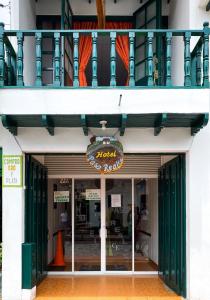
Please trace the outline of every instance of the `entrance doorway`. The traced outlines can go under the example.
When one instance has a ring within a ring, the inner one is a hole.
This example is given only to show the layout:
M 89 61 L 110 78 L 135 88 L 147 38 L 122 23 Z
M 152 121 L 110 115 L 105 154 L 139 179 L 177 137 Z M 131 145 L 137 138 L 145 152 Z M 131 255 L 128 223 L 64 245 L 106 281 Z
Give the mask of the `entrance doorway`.
M 149 272 L 153 274 L 157 274 L 158 268 L 158 220 L 157 216 L 158 204 L 158 196 L 157 192 L 158 182 L 158 178 L 133 178 L 130 176 L 125 176 L 128 178 L 106 177 L 97 176 L 87 179 L 87 177 L 79 178 L 49 179 L 48 196 L 48 224 L 49 236 L 53 236 L 48 240 L 48 271 L 59 272 L 98 272 L 102 273 L 113 272 L 131 273 L 138 272 Z M 62 230 L 64 259 L 66 263 L 62 266 L 55 265 L 53 261 L 56 255 L 57 247 L 57 235 Z M 53 203 L 55 191 L 66 193 L 68 191 L 71 196 L 68 203 Z
M 27 175 L 27 187 L 33 187 L 33 194 L 26 192 L 30 197 L 27 202 L 35 201 L 33 207 L 28 210 L 26 205 L 26 224 L 31 224 L 26 227 L 27 243 L 30 243 L 30 233 L 27 229 L 33 230 L 30 220 L 30 211 L 36 217 L 37 223 L 46 226 L 42 231 L 42 244 L 45 245 L 47 236 L 47 247 L 36 248 L 36 256 L 39 261 L 47 262 L 47 269 L 41 268 L 49 274 L 81 274 L 153 274 L 160 275 L 164 282 L 179 294 L 184 296 L 186 283 L 185 264 L 185 176 L 184 155 L 153 155 L 125 155 L 125 166 L 117 173 L 113 175 L 99 175 L 95 169 L 90 169 L 84 155 L 73 156 L 69 155 L 28 155 L 26 160 L 28 164 L 26 170 L 30 170 L 31 176 Z M 47 226 L 42 213 L 42 218 L 39 222 L 39 207 L 41 198 L 47 194 Z M 48 174 L 47 180 L 38 173 L 47 170 Z M 58 264 L 56 260 L 58 256 L 62 263 Z M 37 243 L 32 235 L 32 242 Z M 41 191 L 37 192 L 36 188 L 40 189 L 41 184 Z

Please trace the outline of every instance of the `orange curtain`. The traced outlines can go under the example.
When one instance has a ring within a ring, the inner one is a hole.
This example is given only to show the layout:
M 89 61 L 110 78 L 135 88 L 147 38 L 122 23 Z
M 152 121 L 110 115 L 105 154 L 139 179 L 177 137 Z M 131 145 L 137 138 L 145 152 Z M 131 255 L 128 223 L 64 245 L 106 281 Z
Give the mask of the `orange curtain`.
M 129 82 L 129 39 L 128 35 L 118 35 L 116 41 L 116 50 L 124 64 L 125 67 L 128 73 L 128 79 L 126 83 L 127 86 Z M 132 23 L 130 22 L 107 22 L 106 25 L 106 29 L 131 29 L 132 27 Z
M 80 34 L 79 43 L 79 80 L 80 86 L 87 86 L 87 81 L 85 73 L 86 68 L 90 58 L 92 51 L 92 39 L 90 35 L 88 35 Z M 116 41 L 116 50 L 123 62 L 126 69 L 128 73 L 128 78 L 129 76 L 129 40 L 128 35 L 118 35 Z M 131 29 L 132 27 L 132 23 L 130 22 L 106 22 L 106 29 L 115 29 L 113 30 L 122 29 Z M 89 30 L 96 29 L 99 27 L 98 26 L 97 22 L 79 22 L 79 21 L 74 23 L 74 29 L 79 30 Z M 128 85 L 128 81 L 127 79 L 126 85 Z
M 79 43 L 79 80 L 80 86 L 87 86 L 87 81 L 85 71 L 91 55 L 92 51 L 92 38 L 90 34 L 88 35 L 80 34 Z M 74 29 L 79 30 L 87 30 L 96 29 L 97 27 L 97 23 L 95 22 L 75 22 L 74 25 Z

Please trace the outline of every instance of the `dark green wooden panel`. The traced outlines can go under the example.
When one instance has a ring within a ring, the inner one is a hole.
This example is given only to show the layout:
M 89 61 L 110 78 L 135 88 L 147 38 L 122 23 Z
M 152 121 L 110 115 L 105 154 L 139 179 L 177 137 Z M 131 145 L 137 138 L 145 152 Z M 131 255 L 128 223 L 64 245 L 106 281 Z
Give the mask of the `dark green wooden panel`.
M 46 275 L 47 269 L 47 169 L 41 164 L 29 155 L 26 155 L 26 192 L 25 199 L 26 197 L 25 210 L 25 242 L 31 244 L 29 243 L 34 243 L 35 247 L 35 272 L 36 284 L 42 281 Z M 23 269 L 23 278 L 28 271 L 26 265 Z
M 34 243 L 23 243 L 22 246 L 22 288 L 25 289 L 29 289 L 33 288 L 36 284 L 36 248 Z
M 185 155 L 180 155 L 162 166 L 159 171 L 159 274 L 166 284 L 178 294 L 184 297 L 186 296 L 186 199 L 185 176 Z

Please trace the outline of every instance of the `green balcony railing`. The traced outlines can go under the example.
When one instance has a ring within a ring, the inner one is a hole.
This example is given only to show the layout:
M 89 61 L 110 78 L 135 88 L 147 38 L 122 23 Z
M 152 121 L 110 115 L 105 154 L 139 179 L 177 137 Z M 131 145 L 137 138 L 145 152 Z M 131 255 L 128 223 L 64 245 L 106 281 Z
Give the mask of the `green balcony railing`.
M 109 87 L 113 88 L 117 86 L 117 74 L 116 43 L 118 35 L 123 35 L 128 37 L 129 45 L 129 65 L 127 87 L 131 88 L 144 86 L 151 87 L 157 86 L 169 87 L 173 87 L 172 68 L 172 62 L 174 59 L 172 51 L 173 44 L 176 37 L 181 37 L 178 42 L 184 44 L 183 51 L 184 65 L 179 67 L 184 69 L 183 87 L 209 87 L 209 33 L 210 35 L 209 23 L 205 22 L 202 30 L 100 30 L 25 30 L 21 31 L 13 30 L 5 30 L 4 25 L 0 22 L 0 87 L 26 87 L 27 78 L 24 78 L 25 74 L 24 69 L 26 63 L 25 50 L 25 41 L 29 38 L 33 39 L 33 45 L 35 59 L 29 63 L 35 66 L 31 69 L 35 74 L 35 80 L 31 87 L 44 87 L 43 72 L 43 40 L 50 39 L 53 43 L 53 55 L 52 74 L 53 78 L 52 83 L 52 87 L 61 87 L 68 86 L 74 88 L 80 88 L 79 75 L 80 66 L 79 51 L 79 43 L 81 35 L 90 36 L 92 40 L 92 68 L 91 83 L 90 85 L 93 89 L 101 85 L 98 82 L 98 66 L 101 63 L 98 58 L 98 39 L 102 36 L 109 36 L 110 40 L 110 62 Z M 137 65 L 135 58 L 138 54 L 138 47 L 136 47 L 136 43 L 139 38 L 143 38 L 145 46 L 145 72 L 146 84 L 139 84 L 137 78 L 138 74 Z M 68 54 L 69 64 L 71 70 L 72 78 L 67 85 L 61 75 L 65 73 L 63 61 L 66 59 L 64 52 Z M 191 37 L 197 37 L 198 43 L 193 51 L 190 50 Z M 154 50 L 154 44 L 159 41 L 161 51 Z M 158 56 L 157 59 L 160 65 L 157 72 L 154 56 Z M 69 48 L 62 51 L 66 46 L 66 39 L 68 39 Z M 158 71 L 161 80 L 156 79 Z M 16 50 L 16 53 L 12 46 L 12 42 Z M 30 60 L 28 53 L 26 58 Z M 179 64 L 180 62 L 174 62 Z

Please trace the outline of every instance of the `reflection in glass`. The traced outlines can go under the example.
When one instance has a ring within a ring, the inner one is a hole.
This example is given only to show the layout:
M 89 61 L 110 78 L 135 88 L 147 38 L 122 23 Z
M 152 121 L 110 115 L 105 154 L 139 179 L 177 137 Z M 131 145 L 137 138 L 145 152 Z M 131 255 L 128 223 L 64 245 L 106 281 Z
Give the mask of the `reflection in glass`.
M 76 180 L 75 183 L 75 240 L 74 250 L 75 262 L 75 271 L 101 271 L 101 242 L 100 238 L 101 218 L 101 198 L 96 198 L 90 199 L 90 194 L 87 194 L 88 190 L 92 190 L 97 192 L 100 188 L 100 180 L 94 179 L 90 180 Z
M 134 271 L 157 271 L 157 264 L 158 231 L 157 208 L 158 204 L 157 197 L 157 179 L 136 179 L 134 182 L 134 240 Z
M 71 208 L 72 206 L 72 198 L 71 200 L 72 192 L 72 179 L 49 179 L 48 184 L 48 246 L 48 271 L 72 271 L 72 212 Z M 60 233 L 63 246 L 64 265 L 60 265 L 55 262 L 56 255 L 59 247 L 58 242 L 58 236 Z M 57 191 L 64 192 L 70 196 L 64 200 L 68 202 L 55 202 L 55 197 L 53 193 Z
M 113 271 L 125 271 L 132 270 L 132 185 L 131 180 L 123 179 L 106 179 L 106 226 L 107 230 L 106 247 L 106 270 Z

